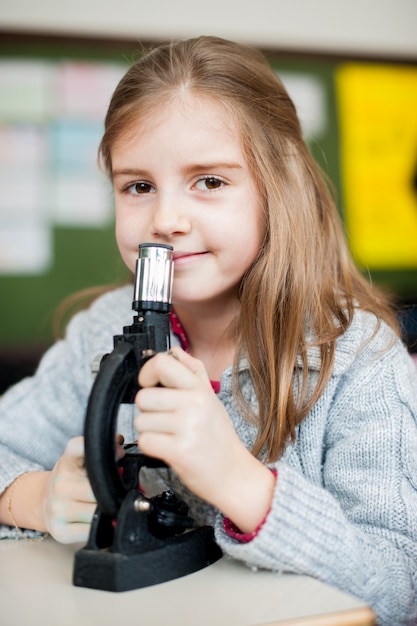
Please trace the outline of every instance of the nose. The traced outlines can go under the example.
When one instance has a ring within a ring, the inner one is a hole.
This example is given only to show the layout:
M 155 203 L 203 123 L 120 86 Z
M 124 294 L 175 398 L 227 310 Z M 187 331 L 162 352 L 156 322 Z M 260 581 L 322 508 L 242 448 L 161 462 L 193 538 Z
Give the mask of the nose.
M 188 233 L 191 229 L 191 225 L 188 212 L 183 199 L 174 194 L 165 193 L 159 195 L 154 204 L 153 216 L 151 228 L 153 236 L 162 238 L 168 240 L 174 236 Z

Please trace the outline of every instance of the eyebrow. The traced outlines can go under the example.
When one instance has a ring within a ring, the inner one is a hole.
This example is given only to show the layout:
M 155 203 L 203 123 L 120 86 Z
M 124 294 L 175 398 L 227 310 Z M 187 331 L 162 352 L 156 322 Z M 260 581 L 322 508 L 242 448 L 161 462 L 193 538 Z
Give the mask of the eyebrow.
M 146 175 L 146 171 L 133 168 L 126 168 L 124 169 L 116 169 L 111 171 L 111 175 L 113 179 L 116 176 L 127 176 L 138 177 Z
M 215 169 L 242 169 L 242 165 L 238 163 L 230 162 L 214 162 L 210 163 L 199 163 L 193 164 L 184 168 L 184 172 L 203 171 L 209 171 Z
M 184 173 L 189 174 L 195 172 L 209 172 L 210 170 L 221 169 L 242 169 L 243 167 L 241 164 L 232 162 L 214 162 L 212 163 L 197 163 L 184 167 Z M 120 169 L 114 169 L 111 173 L 112 178 L 119 176 L 141 177 L 149 175 L 147 171 L 142 169 L 128 168 L 124 168 Z

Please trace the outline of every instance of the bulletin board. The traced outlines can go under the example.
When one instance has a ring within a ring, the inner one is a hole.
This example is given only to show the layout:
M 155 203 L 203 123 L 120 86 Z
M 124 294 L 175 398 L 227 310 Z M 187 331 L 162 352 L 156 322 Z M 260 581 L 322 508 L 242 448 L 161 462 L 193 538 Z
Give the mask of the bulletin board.
M 92 286 L 119 283 L 127 278 L 115 245 L 111 186 L 97 166 L 97 150 L 103 129 L 103 119 L 112 91 L 129 65 L 139 54 L 140 44 L 72 40 L 19 36 L 0 39 L 0 350 L 52 343 L 52 322 L 57 305 L 69 294 Z M 417 68 L 411 64 L 276 53 L 267 53 L 271 64 L 281 77 L 296 105 L 306 140 L 314 156 L 333 183 L 353 256 L 365 273 L 401 299 L 417 303 Z
M 97 151 L 103 130 L 103 122 L 108 102 L 117 83 L 127 68 L 129 50 L 108 52 L 104 45 L 90 45 L 74 42 L 61 43 L 43 38 L 24 38 L 0 44 L 0 290 L 1 298 L 0 321 L 0 349 L 16 348 L 21 351 L 38 345 L 40 350 L 53 341 L 53 322 L 57 307 L 69 294 L 98 285 L 116 284 L 127 280 L 127 274 L 118 256 L 114 235 L 113 206 L 111 185 L 97 165 Z

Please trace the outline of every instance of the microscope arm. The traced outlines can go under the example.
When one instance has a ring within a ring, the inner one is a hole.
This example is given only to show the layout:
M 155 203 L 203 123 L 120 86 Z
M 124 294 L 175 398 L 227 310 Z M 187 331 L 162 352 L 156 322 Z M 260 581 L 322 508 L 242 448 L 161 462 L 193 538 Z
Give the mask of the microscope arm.
M 116 460 L 116 445 L 115 441 L 118 409 L 127 387 L 138 373 L 136 360 L 133 346 L 128 341 L 119 343 L 112 352 L 104 358 L 90 395 L 87 409 L 84 432 L 85 442 L 85 460 L 87 473 L 100 510 L 105 514 L 115 518 L 127 492 L 122 482 Z

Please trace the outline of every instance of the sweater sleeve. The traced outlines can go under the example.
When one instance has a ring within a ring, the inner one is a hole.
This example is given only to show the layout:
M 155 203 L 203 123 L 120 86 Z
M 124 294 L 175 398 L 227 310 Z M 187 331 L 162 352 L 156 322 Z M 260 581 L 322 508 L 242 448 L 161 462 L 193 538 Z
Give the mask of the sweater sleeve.
M 284 459 L 275 464 L 278 475 L 272 506 L 264 525 L 252 542 L 243 544 L 227 535 L 220 514 L 216 521 L 216 538 L 224 552 L 255 567 L 310 575 L 365 600 L 375 611 L 380 626 L 396 626 L 415 623 L 417 610 L 417 377 L 399 342 L 389 352 L 376 354 L 367 349 L 355 360 L 354 366 L 331 380 L 326 398 L 319 401 L 301 428 L 306 446 L 321 448 L 321 469 L 319 479 L 312 476 L 303 464 L 307 457 L 299 454 L 300 468 Z M 315 440 L 319 420 L 323 422 L 321 446 Z
M 34 376 L 26 378 L 8 390 L 0 400 L 0 494 L 19 475 L 26 471 L 51 469 L 62 454 L 69 439 L 82 433 L 86 406 L 93 381 L 91 370 L 92 361 L 97 354 L 111 351 L 113 334 L 121 330 L 124 320 L 119 311 L 130 312 L 130 303 L 122 289 L 103 295 L 89 309 L 75 315 L 68 326 L 65 339 L 57 342 L 45 353 Z

